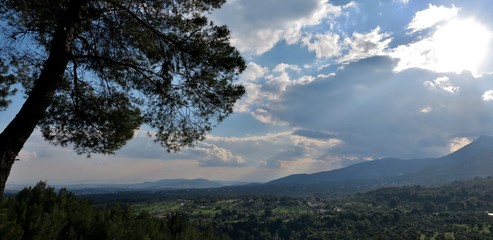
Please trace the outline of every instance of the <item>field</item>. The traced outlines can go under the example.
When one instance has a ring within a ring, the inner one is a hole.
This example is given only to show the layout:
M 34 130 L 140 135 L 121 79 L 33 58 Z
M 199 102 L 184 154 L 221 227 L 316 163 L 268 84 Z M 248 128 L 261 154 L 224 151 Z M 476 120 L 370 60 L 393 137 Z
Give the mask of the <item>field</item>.
M 493 209 L 493 179 L 476 179 L 471 181 L 454 183 L 446 186 L 426 188 L 418 186 L 400 187 L 375 190 L 370 192 L 334 197 L 314 197 L 246 196 L 235 198 L 204 196 L 132 204 L 131 208 L 137 213 L 144 211 L 158 218 L 168 218 L 178 214 L 201 226 L 212 225 L 218 233 L 226 234 L 233 239 L 493 239 L 493 218 L 485 212 Z
M 310 196 L 296 197 L 259 194 L 206 194 L 202 191 L 164 191 L 143 193 L 139 192 L 93 196 L 94 203 L 88 201 L 65 190 L 56 191 L 42 182 L 33 188 L 24 189 L 15 196 L 0 199 L 0 235 L 6 239 L 28 239 L 21 236 L 43 236 L 39 239 L 225 239 L 409 239 L 493 239 L 493 217 L 487 213 L 493 211 L 493 178 L 478 178 L 472 180 L 457 182 L 442 186 L 432 187 L 410 186 L 386 188 L 345 195 L 329 195 L 318 194 Z

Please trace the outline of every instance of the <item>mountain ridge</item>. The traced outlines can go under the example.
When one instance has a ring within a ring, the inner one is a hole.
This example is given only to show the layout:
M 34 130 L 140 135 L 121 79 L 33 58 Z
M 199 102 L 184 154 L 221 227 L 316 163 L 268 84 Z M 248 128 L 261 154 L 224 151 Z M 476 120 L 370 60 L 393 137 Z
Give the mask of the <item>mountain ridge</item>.
M 215 181 L 201 178 L 193 179 L 165 179 L 132 184 L 89 184 L 55 185 L 56 188 L 66 188 L 79 194 L 93 194 L 123 192 L 142 192 L 179 191 L 177 190 L 189 191 L 193 189 L 194 193 L 206 194 L 227 192 L 229 194 L 234 193 L 280 195 L 302 195 L 318 193 L 346 193 L 358 191 L 364 191 L 383 187 L 409 185 L 437 185 L 477 177 L 487 177 L 493 175 L 493 136 L 482 136 L 457 151 L 441 157 L 404 160 L 396 158 L 386 158 L 359 163 L 338 169 L 309 174 L 305 173 L 295 174 L 276 179 L 265 183 L 254 183 Z
M 55 184 L 54 187 L 59 188 L 65 188 L 78 193 L 108 192 L 131 191 L 138 191 L 142 190 L 146 191 L 169 190 L 192 189 L 197 189 L 218 188 L 228 186 L 236 186 L 248 183 L 237 181 L 224 181 L 212 180 L 201 178 L 190 179 L 182 178 L 177 178 L 175 179 L 163 179 L 155 181 L 147 181 L 139 183 L 117 184 L 101 184 L 97 183 L 93 184 Z M 23 189 L 27 185 L 17 184 L 7 184 L 7 190 L 18 190 Z
M 493 174 L 493 137 L 484 135 L 455 152 L 438 158 L 428 158 L 405 160 L 394 158 L 385 158 L 356 164 L 343 168 L 309 174 L 296 174 L 273 180 L 265 184 L 271 185 L 282 185 L 289 184 L 304 185 L 328 183 L 340 183 L 344 186 L 344 181 L 357 181 L 396 184 L 439 184 L 457 180 L 475 177 L 485 177 Z

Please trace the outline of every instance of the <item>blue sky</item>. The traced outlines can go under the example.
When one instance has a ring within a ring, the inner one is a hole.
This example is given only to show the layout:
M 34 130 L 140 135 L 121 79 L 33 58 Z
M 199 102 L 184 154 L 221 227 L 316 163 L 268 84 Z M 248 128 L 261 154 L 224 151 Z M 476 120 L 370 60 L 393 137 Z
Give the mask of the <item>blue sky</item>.
M 34 183 L 40 179 L 52 184 L 65 183 L 105 183 L 138 182 L 170 178 L 200 178 L 262 182 L 295 173 L 310 173 L 338 168 L 363 161 L 392 157 L 405 159 L 435 157 L 446 155 L 482 135 L 493 135 L 493 45 L 493 19 L 489 10 L 493 5 L 492 1 L 429 1 L 407 0 L 365 1 L 289 0 L 229 0 L 222 8 L 210 16 L 216 23 L 228 25 L 232 32 L 232 42 L 240 50 L 248 64 L 247 70 L 241 75 L 240 82 L 246 87 L 247 93 L 235 106 L 235 112 L 209 134 L 206 140 L 175 154 L 167 152 L 141 132 L 115 155 L 94 155 L 89 159 L 75 154 L 71 149 L 52 146 L 42 140 L 39 132 L 35 132 L 26 144 L 12 170 L 9 183 Z M 1 129 L 11 119 L 22 102 L 16 98 L 10 109 L 1 113 L 0 124 Z

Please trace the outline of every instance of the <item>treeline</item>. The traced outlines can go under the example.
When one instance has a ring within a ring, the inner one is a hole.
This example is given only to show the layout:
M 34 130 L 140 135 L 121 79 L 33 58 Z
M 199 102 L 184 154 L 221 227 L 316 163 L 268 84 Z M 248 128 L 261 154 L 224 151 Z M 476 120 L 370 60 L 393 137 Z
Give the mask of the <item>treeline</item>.
M 435 187 L 408 186 L 388 188 L 345 196 L 335 196 L 320 195 L 300 198 L 284 196 L 248 196 L 229 198 L 212 194 L 208 197 L 201 196 L 192 198 L 168 199 L 162 201 L 141 203 L 132 205 L 120 205 L 114 204 L 94 205 L 65 190 L 56 191 L 44 183 L 23 190 L 13 197 L 4 197 L 0 202 L 0 239 L 180 239 L 236 239 L 240 240 L 301 239 L 431 239 L 493 239 L 493 218 L 486 211 L 493 211 L 493 178 L 478 178 L 473 180 L 457 182 L 445 186 Z
M 52 240 L 61 239 L 134 239 L 138 240 L 147 239 L 178 239 L 195 239 L 199 240 L 206 239 L 214 240 L 228 238 L 216 234 L 211 224 L 205 224 L 200 226 L 191 222 L 182 214 L 173 214 L 166 218 L 156 218 L 144 211 L 137 214 L 128 206 L 121 205 L 103 206 L 95 207 L 86 200 L 78 199 L 74 194 L 63 189 L 57 192 L 52 187 L 48 187 L 46 183 L 40 182 L 34 187 L 27 188 L 21 191 L 14 197 L 5 197 L 0 200 L 0 239 L 13 240 L 48 239 Z
M 296 199 L 274 197 L 256 199 L 255 204 L 250 206 L 266 206 L 252 213 L 246 207 L 244 211 L 235 209 L 238 214 L 249 214 L 240 221 L 233 215 L 217 214 L 215 225 L 234 239 L 493 239 L 493 217 L 488 215 L 486 211 L 493 211 L 493 178 L 478 178 L 473 180 L 457 182 L 444 186 L 427 188 L 418 186 L 398 187 L 389 188 L 337 198 L 315 197 Z

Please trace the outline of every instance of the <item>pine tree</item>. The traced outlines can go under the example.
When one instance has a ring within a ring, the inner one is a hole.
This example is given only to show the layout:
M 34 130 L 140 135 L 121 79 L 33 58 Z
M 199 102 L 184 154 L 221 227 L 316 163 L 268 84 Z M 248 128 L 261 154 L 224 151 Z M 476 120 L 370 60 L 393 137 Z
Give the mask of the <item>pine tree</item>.
M 232 112 L 233 104 L 244 94 L 244 88 L 234 82 L 245 68 L 244 61 L 237 50 L 231 46 L 229 30 L 224 26 L 218 26 L 208 20 L 207 14 L 220 7 L 226 0 L 136 0 L 5 0 L 0 3 L 0 23 L 4 36 L 8 39 L 0 49 L 0 111 L 8 106 L 10 97 L 15 91 L 13 86 L 22 85 L 27 97 L 21 109 L 0 135 L 0 190 L 2 194 L 13 163 L 19 152 L 36 127 L 39 127 L 45 139 L 56 145 L 72 146 L 78 154 L 104 153 L 109 154 L 120 148 L 133 137 L 134 131 L 144 124 L 152 129 L 154 139 L 169 151 L 176 151 L 185 146 L 192 146 L 195 141 L 202 140 L 208 131 Z

